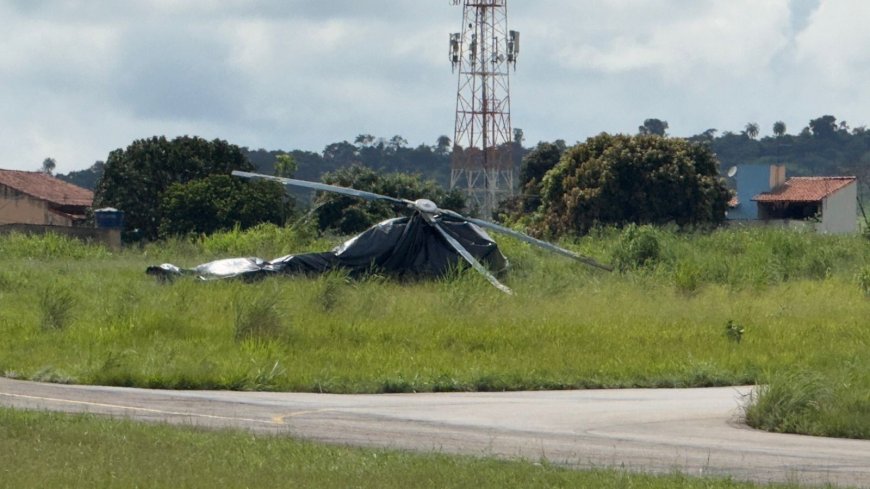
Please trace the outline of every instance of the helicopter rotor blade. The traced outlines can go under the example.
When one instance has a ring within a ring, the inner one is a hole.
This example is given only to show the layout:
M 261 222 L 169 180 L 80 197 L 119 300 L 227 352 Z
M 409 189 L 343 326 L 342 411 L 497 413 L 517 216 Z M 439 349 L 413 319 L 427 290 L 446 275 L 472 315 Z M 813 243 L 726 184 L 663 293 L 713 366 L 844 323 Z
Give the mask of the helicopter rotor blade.
M 264 179 L 276 181 L 287 186 L 292 186 L 340 194 L 360 198 L 371 201 L 385 201 L 401 205 L 413 207 L 413 202 L 406 200 L 354 189 L 322 183 L 294 179 L 260 174 L 240 171 L 233 171 L 231 175 L 239 177 L 251 179 Z
M 426 219 L 455 250 L 458 253 L 479 273 L 485 277 L 491 284 L 499 290 L 509 295 L 513 295 L 513 291 L 508 287 L 503 284 L 484 267 L 461 243 L 452 236 L 434 219 Z
M 455 219 L 468 221 L 480 227 L 493 230 L 547 250 L 573 259 L 593 267 L 612 272 L 612 267 L 598 262 L 591 258 L 576 253 L 548 242 L 537 239 L 520 232 L 488 221 L 467 217 L 451 210 L 437 208 L 427 201 L 411 201 L 360 190 L 322 183 L 267 175 L 241 171 L 233 171 L 232 175 L 244 178 L 273 180 L 285 185 L 340 194 L 372 201 L 385 201 L 411 208 L 421 212 L 428 220 L 436 213 L 451 217 Z M 481 265 L 452 237 L 445 236 L 450 243 L 475 269 L 484 274 L 491 283 L 501 290 L 503 288 L 509 293 L 510 289 L 499 282 Z M 436 222 L 430 221 L 443 236 L 445 232 Z M 468 256 L 463 255 L 463 250 Z M 426 206 L 427 202 L 431 207 Z
M 524 233 L 487 221 L 479 219 L 462 216 L 454 211 L 448 211 L 442 210 L 442 213 L 463 219 L 480 227 L 492 230 L 512 237 L 555 253 L 568 257 L 592 267 L 611 272 L 614 271 L 612 267 L 608 265 L 600 263 L 593 259 L 579 254 L 543 240 L 537 239 Z

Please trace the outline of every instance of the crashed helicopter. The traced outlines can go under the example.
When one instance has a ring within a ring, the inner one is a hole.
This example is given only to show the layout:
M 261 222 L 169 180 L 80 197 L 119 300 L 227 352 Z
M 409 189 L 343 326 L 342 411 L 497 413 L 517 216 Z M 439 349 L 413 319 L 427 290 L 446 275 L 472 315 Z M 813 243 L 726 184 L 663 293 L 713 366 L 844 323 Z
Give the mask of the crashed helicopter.
M 340 186 L 233 170 L 232 175 L 242 178 L 274 180 L 288 186 L 335 193 L 371 201 L 383 201 L 414 211 L 410 217 L 400 217 L 383 221 L 327 252 L 289 255 L 268 261 L 252 257 L 224 259 L 206 263 L 190 269 L 183 269 L 171 264 L 149 267 L 146 273 L 163 278 L 185 275 L 194 275 L 204 280 L 238 277 L 252 279 L 278 274 L 299 275 L 321 274 L 334 270 L 343 270 L 354 276 L 375 270 L 388 275 L 400 277 L 442 277 L 462 259 L 500 291 L 511 294 L 512 290 L 495 277 L 508 269 L 508 262 L 486 230 L 501 233 L 599 269 L 612 271 L 611 267 L 561 247 L 495 223 L 462 215 L 452 210 L 440 208 L 428 199 L 406 200 Z

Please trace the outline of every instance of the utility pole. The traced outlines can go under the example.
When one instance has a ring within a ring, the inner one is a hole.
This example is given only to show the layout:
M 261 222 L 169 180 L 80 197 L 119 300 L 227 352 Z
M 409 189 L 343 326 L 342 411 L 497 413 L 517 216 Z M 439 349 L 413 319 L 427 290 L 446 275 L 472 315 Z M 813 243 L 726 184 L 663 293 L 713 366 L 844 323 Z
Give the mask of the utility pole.
M 514 194 L 514 174 L 512 156 L 512 135 L 510 111 L 510 86 L 509 67 L 515 68 L 520 46 L 518 32 L 507 29 L 507 0 L 451 0 L 452 5 L 463 5 L 462 32 L 451 34 L 449 55 L 454 72 L 458 72 L 458 83 L 450 187 L 464 189 L 470 207 L 477 208 L 484 218 L 489 219 L 501 200 Z

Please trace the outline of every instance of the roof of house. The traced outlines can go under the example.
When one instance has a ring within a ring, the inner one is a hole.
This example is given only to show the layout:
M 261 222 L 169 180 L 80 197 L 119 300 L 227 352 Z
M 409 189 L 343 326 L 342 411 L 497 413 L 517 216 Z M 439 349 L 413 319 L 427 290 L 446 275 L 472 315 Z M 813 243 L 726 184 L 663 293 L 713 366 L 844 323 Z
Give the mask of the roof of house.
M 756 195 L 752 200 L 759 202 L 818 202 L 858 180 L 855 176 L 843 176 L 841 177 L 791 177 L 782 185 L 770 191 Z
M 94 196 L 93 192 L 43 173 L 0 169 L 0 184 L 1 184 L 38 199 L 62 206 L 92 206 Z

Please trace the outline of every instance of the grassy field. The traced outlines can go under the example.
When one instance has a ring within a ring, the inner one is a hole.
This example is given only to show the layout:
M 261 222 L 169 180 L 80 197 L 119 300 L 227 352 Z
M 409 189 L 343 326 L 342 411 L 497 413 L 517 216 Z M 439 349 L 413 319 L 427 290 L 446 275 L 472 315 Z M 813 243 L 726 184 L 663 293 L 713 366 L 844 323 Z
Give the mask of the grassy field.
M 0 487 L 21 489 L 50 487 L 151 488 L 182 488 L 249 487 L 253 488 L 302 487 L 333 488 L 507 488 L 568 487 L 597 489 L 620 488 L 651 489 L 746 489 L 758 487 L 784 488 L 797 486 L 760 486 L 723 479 L 699 479 L 677 474 L 661 477 L 606 471 L 572 471 L 544 464 L 440 455 L 424 455 L 323 446 L 282 437 L 254 436 L 247 433 L 230 431 L 212 432 L 111 420 L 85 416 L 18 412 L 0 408 Z
M 860 237 L 828 237 L 778 230 L 725 230 L 708 233 L 685 233 L 649 228 L 607 230 L 565 245 L 615 264 L 621 271 L 611 274 L 590 270 L 561 257 L 544 254 L 509 239 L 498 240 L 513 267 L 505 282 L 517 292 L 511 297 L 496 291 L 474 273 L 458 272 L 442 280 L 405 284 L 377 276 L 352 281 L 337 273 L 317 278 L 272 278 L 254 284 L 232 281 L 202 283 L 189 278 L 162 285 L 143 273 L 146 266 L 168 261 L 185 267 L 221 257 L 254 255 L 269 258 L 292 252 L 328 249 L 337 239 L 314 239 L 302 232 L 267 227 L 246 233 L 226 233 L 198 240 L 163 243 L 117 254 L 55 237 L 33 238 L 14 236 L 0 239 L 0 375 L 47 381 L 170 388 L 276 390 L 324 392 L 389 392 L 643 387 L 683 387 L 767 383 L 747 417 L 753 425 L 772 430 L 870 439 L 870 242 Z

